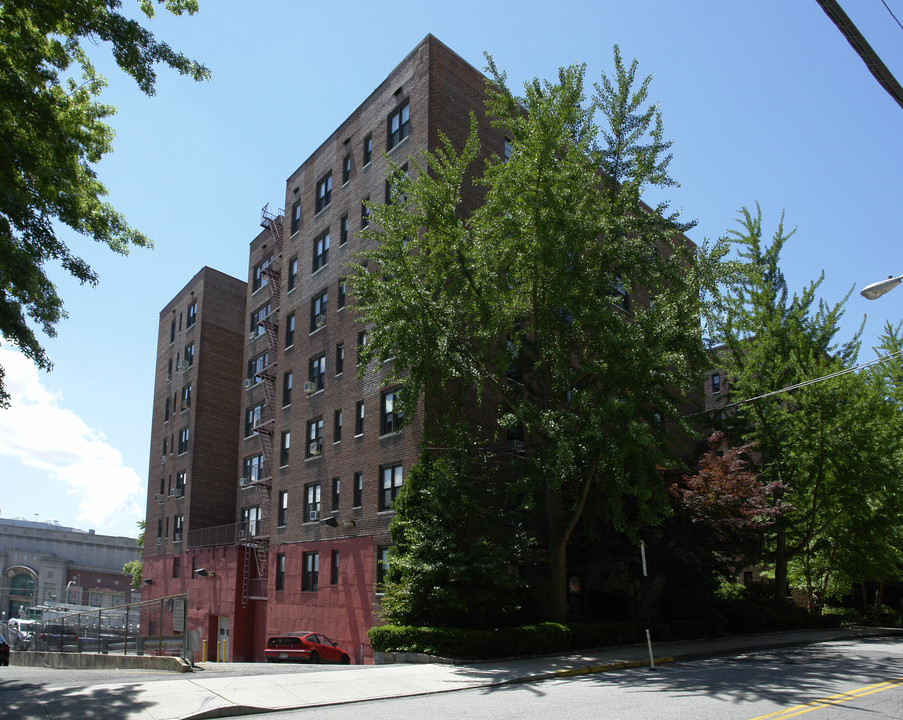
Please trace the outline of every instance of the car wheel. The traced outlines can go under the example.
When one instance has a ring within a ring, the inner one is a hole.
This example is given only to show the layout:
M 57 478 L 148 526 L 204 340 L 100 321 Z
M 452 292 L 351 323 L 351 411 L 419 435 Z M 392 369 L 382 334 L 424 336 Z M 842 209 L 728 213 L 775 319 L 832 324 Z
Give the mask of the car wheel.
M 350 663 L 350 657 L 347 655 L 343 655 L 340 660 L 340 664 L 347 665 L 351 664 Z
M 315 664 L 319 663 L 319 656 L 317 652 L 313 651 L 310 656 L 309 662 L 312 664 Z

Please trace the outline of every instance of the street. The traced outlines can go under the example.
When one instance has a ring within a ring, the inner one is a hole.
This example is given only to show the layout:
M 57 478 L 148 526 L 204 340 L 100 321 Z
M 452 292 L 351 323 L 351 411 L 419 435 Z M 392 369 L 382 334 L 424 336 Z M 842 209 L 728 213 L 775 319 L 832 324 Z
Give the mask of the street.
M 312 718 L 336 720 L 366 717 L 376 720 L 401 717 L 470 718 L 485 720 L 508 720 L 546 715 L 574 720 L 597 720 L 600 716 L 622 720 L 652 720 L 682 718 L 704 720 L 780 720 L 804 714 L 838 720 L 867 717 L 871 720 L 903 719 L 903 644 L 879 637 L 872 640 L 829 643 L 701 661 L 661 665 L 654 670 L 636 669 L 533 683 L 266 714 L 258 717 L 286 720 Z

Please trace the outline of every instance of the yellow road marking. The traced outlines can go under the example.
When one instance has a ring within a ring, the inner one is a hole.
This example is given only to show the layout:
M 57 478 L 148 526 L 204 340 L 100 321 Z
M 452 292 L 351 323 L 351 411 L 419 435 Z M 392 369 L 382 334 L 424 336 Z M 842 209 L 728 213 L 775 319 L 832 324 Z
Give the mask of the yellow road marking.
M 855 699 L 903 685 L 903 678 L 896 679 L 866 686 L 855 690 L 837 694 L 798 705 L 773 713 L 752 718 L 749 720 L 782 720 L 793 717 L 826 707 L 843 703 Z

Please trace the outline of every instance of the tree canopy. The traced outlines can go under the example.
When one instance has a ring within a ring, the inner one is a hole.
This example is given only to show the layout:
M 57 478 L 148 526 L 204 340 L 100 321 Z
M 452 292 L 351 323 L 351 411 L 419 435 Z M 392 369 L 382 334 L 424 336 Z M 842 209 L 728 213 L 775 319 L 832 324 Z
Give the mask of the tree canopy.
M 45 272 L 47 263 L 56 262 L 82 283 L 97 284 L 97 274 L 62 240 L 62 226 L 104 244 L 117 253 L 126 254 L 131 246 L 149 247 L 151 240 L 128 225 L 124 217 L 103 199 L 107 192 L 93 168 L 112 148 L 113 130 L 105 121 L 116 109 L 98 100 L 106 83 L 93 66 L 86 44 L 108 44 L 118 66 L 135 80 L 142 93 L 154 94 L 157 64 L 166 65 L 198 81 L 209 77 L 208 69 L 159 41 L 137 21 L 120 13 L 120 0 L 67 0 L 41 3 L 5 0 L 0 3 L 0 234 L 0 330 L 5 340 L 17 347 L 40 367 L 49 370 L 52 364 L 34 330 L 53 337 L 57 323 L 66 316 L 62 300 Z M 197 12 L 197 0 L 157 0 L 175 15 Z M 155 2 L 142 0 L 137 5 L 148 19 L 154 16 Z M 0 406 L 9 403 L 0 367 Z
M 412 160 L 411 173 L 392 173 L 393 202 L 372 206 L 371 247 L 361 253 L 351 279 L 360 320 L 371 328 L 362 361 L 393 359 L 392 372 L 409 413 L 420 397 L 443 420 L 427 424 L 431 444 L 453 443 L 466 414 L 472 438 L 501 450 L 521 482 L 526 482 L 545 575 L 544 615 L 559 620 L 565 615 L 567 541 L 586 510 L 625 533 L 656 520 L 668 504 L 659 466 L 670 463 L 671 420 L 680 424 L 682 395 L 695 384 L 704 360 L 698 306 L 701 279 L 693 248 L 681 233 L 687 226 L 663 203 L 651 209 L 640 200 L 644 189 L 674 184 L 667 173 L 669 143 L 664 141 L 660 112 L 648 102 L 649 77 L 637 83 L 637 61 L 626 67 L 615 47 L 613 77 L 603 76 L 588 99 L 583 66 L 562 67 L 555 82 L 529 81 L 520 97 L 508 90 L 505 76 L 488 58 L 487 115 L 510 138 L 512 152 L 508 160 L 482 151 L 474 117 L 468 141 L 459 149 L 443 137 L 439 149 Z M 475 181 L 482 194 L 476 205 L 467 205 L 469 171 L 488 156 Z M 479 406 L 492 417 L 481 430 L 474 421 Z

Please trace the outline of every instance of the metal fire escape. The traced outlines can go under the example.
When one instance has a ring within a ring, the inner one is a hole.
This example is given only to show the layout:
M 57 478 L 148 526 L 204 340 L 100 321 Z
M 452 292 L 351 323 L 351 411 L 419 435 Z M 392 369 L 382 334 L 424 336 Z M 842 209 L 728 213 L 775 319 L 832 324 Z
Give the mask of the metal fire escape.
M 270 290 L 270 312 L 266 317 L 260 318 L 259 325 L 263 327 L 268 343 L 268 363 L 259 376 L 264 390 L 265 404 L 258 423 L 253 429 L 257 434 L 261 448 L 262 462 L 256 478 L 252 483 L 256 490 L 260 514 L 256 528 L 249 528 L 247 533 L 242 590 L 242 603 L 246 605 L 249 598 L 265 598 L 268 577 L 269 521 L 273 469 L 278 460 L 279 449 L 274 447 L 275 424 L 275 409 L 277 405 L 277 343 L 281 290 L 281 272 L 284 238 L 283 213 L 272 214 L 267 203 L 262 210 L 261 226 L 270 231 L 274 244 L 272 258 L 262 272 L 267 279 Z M 256 578 L 252 578 L 251 568 L 252 558 L 256 566 Z

